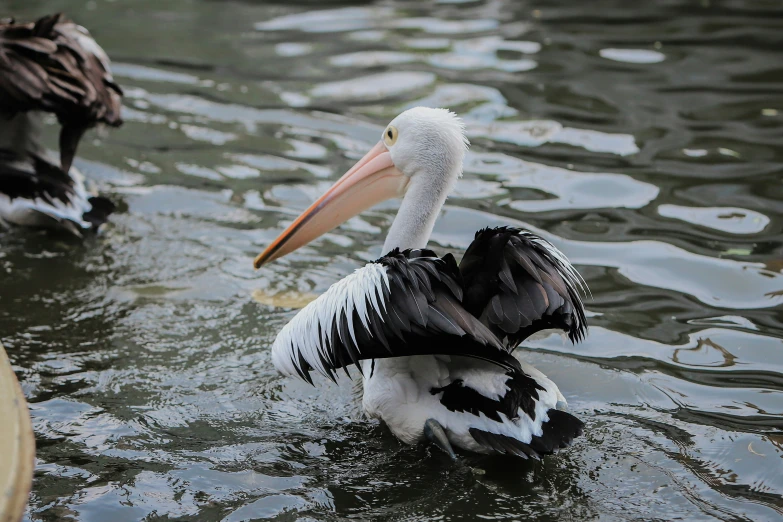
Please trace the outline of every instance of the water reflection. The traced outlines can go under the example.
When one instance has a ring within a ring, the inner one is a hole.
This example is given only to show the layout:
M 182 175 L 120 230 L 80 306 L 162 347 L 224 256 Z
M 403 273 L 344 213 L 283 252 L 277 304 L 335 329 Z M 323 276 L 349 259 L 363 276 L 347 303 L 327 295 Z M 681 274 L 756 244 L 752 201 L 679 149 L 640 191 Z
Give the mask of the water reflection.
M 781 517 L 783 353 L 780 150 L 779 19 L 773 6 L 763 2 L 593 6 L 553 1 L 538 5 L 507 1 L 332 4 L 139 0 L 67 5 L 116 59 L 115 74 L 126 90 L 125 127 L 105 137 L 93 133 L 80 150 L 79 168 L 121 202 L 121 210 L 102 235 L 83 244 L 0 229 L 0 334 L 32 405 L 40 459 L 28 519 L 135 520 L 160 516 L 201 520 L 292 519 L 309 520 L 564 519 L 681 519 L 772 520 Z M 275 333 L 304 302 L 359 265 L 376 257 L 397 203 L 384 204 L 263 271 L 253 273 L 250 259 L 375 141 L 387 120 L 405 108 L 421 104 L 451 107 L 464 115 L 473 144 L 463 177 L 436 227 L 432 245 L 461 253 L 481 225 L 525 225 L 547 236 L 577 264 L 591 287 L 589 338 L 576 347 L 554 334 L 535 339 L 524 357 L 557 382 L 589 430 L 575 447 L 539 465 L 469 457 L 456 467 L 428 447 L 404 448 L 384 428 L 362 418 L 356 385 L 320 383 L 317 389 L 276 375 L 266 351 Z M 63 7 L 57 1 L 10 3 L 20 20 Z

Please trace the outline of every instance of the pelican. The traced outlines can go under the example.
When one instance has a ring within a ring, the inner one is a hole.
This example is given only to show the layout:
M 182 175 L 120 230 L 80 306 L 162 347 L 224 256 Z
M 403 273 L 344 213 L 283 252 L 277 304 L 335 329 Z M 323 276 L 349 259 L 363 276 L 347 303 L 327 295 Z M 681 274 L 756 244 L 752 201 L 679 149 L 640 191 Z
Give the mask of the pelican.
M 462 121 L 449 110 L 418 107 L 403 112 L 386 127 L 379 142 L 254 260 L 256 269 L 293 251 L 384 199 L 403 198 L 382 250 L 387 253 L 339 281 L 303 309 L 279 332 L 272 346 L 272 363 L 282 374 L 299 377 L 312 384 L 311 371 L 335 380 L 338 369 L 356 365 L 363 377 L 363 408 L 369 417 L 380 419 L 400 441 L 411 445 L 430 440 L 455 460 L 454 446 L 472 452 L 538 459 L 565 447 L 582 432 L 584 423 L 567 411 L 567 401 L 551 379 L 511 354 L 522 340 L 541 330 L 555 328 L 565 331 L 572 342 L 582 340 L 587 328 L 581 294 L 585 283 L 564 255 L 549 242 L 526 230 L 504 227 L 479 230 L 459 265 L 450 253 L 440 257 L 426 247 L 439 212 L 462 172 L 464 155 L 469 145 Z
M 84 231 L 98 227 L 115 208 L 108 199 L 91 195 L 85 187 L 84 178 L 71 164 L 83 132 L 99 123 L 115 127 L 121 124 L 120 112 L 122 91 L 112 78 L 109 57 L 84 28 L 68 20 L 61 13 L 43 17 L 33 23 L 18 24 L 11 20 L 0 20 L 0 223 L 64 229 L 78 236 Z M 62 127 L 59 137 L 60 163 L 53 160 L 41 142 L 41 112 L 55 113 Z

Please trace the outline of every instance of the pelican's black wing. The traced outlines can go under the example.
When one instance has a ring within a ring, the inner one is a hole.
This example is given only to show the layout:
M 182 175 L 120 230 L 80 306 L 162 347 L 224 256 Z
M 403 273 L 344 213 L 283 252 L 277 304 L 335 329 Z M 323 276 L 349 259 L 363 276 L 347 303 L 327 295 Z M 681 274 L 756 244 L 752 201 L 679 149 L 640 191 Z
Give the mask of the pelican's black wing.
M 8 119 L 18 112 L 37 110 L 56 114 L 63 127 L 60 136 L 61 168 L 68 172 L 79 141 L 84 131 L 98 123 L 116 126 L 121 124 L 120 112 L 122 91 L 112 78 L 107 56 L 85 29 L 66 19 L 60 13 L 44 17 L 33 23 L 18 24 L 11 21 L 0 21 L 0 111 Z
M 272 347 L 273 364 L 284 374 L 297 375 L 311 383 L 309 371 L 313 370 L 335 379 L 335 370 L 354 364 L 358 367 L 361 360 L 418 355 L 460 355 L 490 361 L 506 368 L 519 369 L 519 364 L 495 335 L 475 317 L 466 311 L 461 304 L 462 292 L 459 269 L 453 257 L 449 255 L 439 258 L 430 250 L 396 250 L 369 264 L 335 284 L 301 311 L 281 331 Z
M 522 341 L 537 331 L 554 328 L 564 330 L 573 342 L 581 341 L 587 330 L 585 312 L 580 295 L 584 282 L 563 254 L 547 241 L 527 231 L 513 228 L 500 227 L 480 230 L 466 252 L 459 266 L 463 282 L 463 307 L 478 318 L 512 350 Z

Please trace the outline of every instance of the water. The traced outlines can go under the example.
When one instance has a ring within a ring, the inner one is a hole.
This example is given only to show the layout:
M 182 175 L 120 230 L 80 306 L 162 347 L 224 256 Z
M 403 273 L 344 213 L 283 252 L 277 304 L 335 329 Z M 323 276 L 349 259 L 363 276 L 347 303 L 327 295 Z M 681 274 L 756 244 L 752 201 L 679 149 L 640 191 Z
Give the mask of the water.
M 0 334 L 30 402 L 38 444 L 38 465 L 27 519 L 32 520 L 375 520 L 783 520 L 783 175 L 783 12 L 776 1 L 569 2 L 504 0 L 449 2 L 288 2 L 11 0 L 6 9 L 22 20 L 62 8 L 92 31 L 116 62 L 116 76 L 125 89 L 125 127 L 103 137 L 91 132 L 76 164 L 122 207 L 101 236 L 81 243 L 40 234 L 0 232 Z M 257 273 L 250 261 L 303 208 L 366 151 L 395 113 L 417 104 L 452 107 L 465 117 L 472 143 L 465 174 L 434 231 L 435 249 L 461 254 L 479 226 L 525 224 L 549 238 L 575 262 L 589 284 L 590 336 L 576 347 L 554 334 L 529 343 L 524 356 L 556 381 L 588 428 L 573 448 L 540 464 L 469 456 L 455 467 L 438 451 L 401 446 L 385 429 L 361 417 L 356 386 L 308 385 L 276 375 L 267 350 L 278 329 L 296 312 L 269 303 L 297 304 L 377 255 L 398 203 L 391 202 L 352 220 L 334 233 Z

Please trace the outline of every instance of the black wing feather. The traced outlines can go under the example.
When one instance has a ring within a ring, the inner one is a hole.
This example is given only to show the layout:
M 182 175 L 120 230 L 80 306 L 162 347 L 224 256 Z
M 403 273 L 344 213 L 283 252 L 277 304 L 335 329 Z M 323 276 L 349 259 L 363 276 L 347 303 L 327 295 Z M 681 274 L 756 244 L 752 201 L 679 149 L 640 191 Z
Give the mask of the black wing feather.
M 354 310 L 335 319 L 332 336 L 320 336 L 319 361 L 325 375 L 334 379 L 333 370 L 370 359 L 419 355 L 460 355 L 489 361 L 510 370 L 521 370 L 518 361 L 509 353 L 524 339 L 538 330 L 557 327 L 566 330 L 573 341 L 580 341 L 586 330 L 584 310 L 578 291 L 580 282 L 575 271 L 555 248 L 531 233 L 516 229 L 501 228 L 480 230 L 459 267 L 451 254 L 439 259 L 431 250 L 395 250 L 375 261 L 385 267 L 389 286 L 381 285 L 386 312 L 381 313 L 372 306 L 372 296 L 365 296 L 366 325 Z M 298 372 L 314 369 L 301 357 L 293 357 Z
M 462 355 L 486 360 L 508 368 L 518 368 L 518 363 L 513 357 L 509 357 L 497 337 L 476 318 L 465 310 L 460 301 L 461 293 L 460 274 L 453 257 L 439 258 L 430 250 L 395 250 L 376 261 L 386 267 L 390 285 L 386 309 L 393 325 L 380 324 L 370 328 L 379 328 L 386 339 L 396 337 L 393 351 L 385 349 L 381 352 L 375 348 L 379 342 L 374 339 L 367 338 L 368 347 L 362 345 L 361 350 L 364 359 L 398 356 L 431 354 L 448 355 Z
M 466 252 L 459 267 L 462 277 L 464 294 L 463 305 L 466 310 L 478 318 L 499 338 L 504 340 L 508 349 L 513 350 L 521 341 L 540 330 L 556 328 L 566 331 L 573 342 L 581 341 L 587 330 L 584 308 L 579 293 L 583 283 L 576 272 L 554 246 L 530 232 L 519 229 L 501 227 L 480 230 Z
M 506 349 L 498 338 L 480 321 L 464 309 L 460 301 L 460 275 L 455 261 L 440 259 L 430 250 L 395 250 L 375 262 L 385 266 L 389 284 L 388 292 L 384 289 L 385 313 L 381 315 L 372 307 L 370 296 L 366 296 L 367 328 L 362 322 L 356 309 L 347 317 L 343 312 L 335 322 L 331 336 L 320 336 L 319 361 L 327 377 L 334 379 L 334 370 L 352 365 L 359 367 L 362 360 L 417 355 L 461 355 L 491 362 L 509 370 L 520 370 L 519 363 Z M 292 362 L 300 376 L 314 369 L 304 358 L 297 346 L 291 346 Z M 349 333 L 352 325 L 355 338 Z

